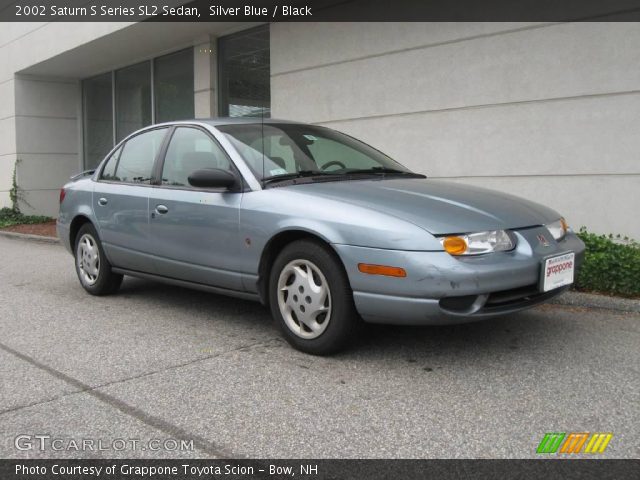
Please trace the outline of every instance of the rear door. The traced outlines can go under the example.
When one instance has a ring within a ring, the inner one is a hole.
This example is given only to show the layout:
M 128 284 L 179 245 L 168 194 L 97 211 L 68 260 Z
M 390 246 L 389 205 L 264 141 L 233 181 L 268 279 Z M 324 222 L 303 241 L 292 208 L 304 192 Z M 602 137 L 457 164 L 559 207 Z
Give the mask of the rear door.
M 119 267 L 144 272 L 154 272 L 155 266 L 149 252 L 149 194 L 152 189 L 154 165 L 163 144 L 168 128 L 164 127 L 145 131 L 127 140 L 110 158 L 101 172 L 94 189 L 93 206 L 98 223 L 99 233 L 107 256 L 112 264 Z
M 151 250 L 155 258 L 157 273 L 164 276 L 235 290 L 243 290 L 237 259 L 242 250 L 239 235 L 239 212 L 242 191 L 235 191 L 194 188 L 189 185 L 188 178 L 194 171 L 207 168 L 215 168 L 230 171 L 240 178 L 225 151 L 209 133 L 199 127 L 181 126 L 175 128 L 168 145 L 161 169 L 161 184 L 152 190 L 149 203 L 150 213 L 150 230 Z

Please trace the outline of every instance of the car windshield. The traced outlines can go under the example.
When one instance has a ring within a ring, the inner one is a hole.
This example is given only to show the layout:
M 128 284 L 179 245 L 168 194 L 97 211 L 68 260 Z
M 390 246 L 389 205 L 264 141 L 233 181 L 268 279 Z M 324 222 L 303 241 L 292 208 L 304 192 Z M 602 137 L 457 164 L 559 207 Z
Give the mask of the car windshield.
M 300 124 L 236 124 L 216 127 L 227 136 L 257 177 L 265 182 L 300 177 L 332 177 L 362 174 L 389 174 L 412 175 L 411 171 L 386 155 L 371 147 L 349 136 L 327 128 Z

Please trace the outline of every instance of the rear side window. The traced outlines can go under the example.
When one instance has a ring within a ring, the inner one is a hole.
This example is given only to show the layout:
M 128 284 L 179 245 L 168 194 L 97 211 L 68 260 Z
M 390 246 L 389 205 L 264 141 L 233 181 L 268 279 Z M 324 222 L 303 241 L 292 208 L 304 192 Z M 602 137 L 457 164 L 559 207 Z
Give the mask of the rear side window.
M 115 171 L 117 166 L 117 162 L 122 149 L 121 147 L 111 154 L 106 163 L 103 169 L 101 174 L 100 179 L 110 181 L 116 180 Z
M 109 161 L 103 172 L 103 178 L 127 183 L 144 184 L 150 184 L 155 159 L 161 147 L 167 128 L 161 128 L 142 133 L 132 138 L 126 142 L 120 150 L 121 150 L 113 178 L 106 178 L 107 169 L 112 160 Z
M 164 163 L 162 177 L 162 185 L 180 187 L 184 186 L 189 187 L 188 177 L 197 170 L 204 169 L 221 169 L 229 171 L 232 169 L 230 160 L 220 146 L 206 133 L 198 129 L 186 127 L 180 127 L 175 130 L 168 147 Z

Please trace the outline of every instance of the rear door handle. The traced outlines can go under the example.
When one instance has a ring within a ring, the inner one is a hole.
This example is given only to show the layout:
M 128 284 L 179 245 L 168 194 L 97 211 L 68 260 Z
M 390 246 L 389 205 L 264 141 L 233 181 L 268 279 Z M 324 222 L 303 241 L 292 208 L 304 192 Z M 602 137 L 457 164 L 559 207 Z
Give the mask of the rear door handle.
M 160 214 L 164 214 L 168 213 L 169 209 L 165 205 L 161 205 L 161 204 L 156 206 L 156 211 Z
M 98 200 L 98 204 L 101 206 L 105 206 L 108 202 L 109 201 L 105 198 L 103 197 Z

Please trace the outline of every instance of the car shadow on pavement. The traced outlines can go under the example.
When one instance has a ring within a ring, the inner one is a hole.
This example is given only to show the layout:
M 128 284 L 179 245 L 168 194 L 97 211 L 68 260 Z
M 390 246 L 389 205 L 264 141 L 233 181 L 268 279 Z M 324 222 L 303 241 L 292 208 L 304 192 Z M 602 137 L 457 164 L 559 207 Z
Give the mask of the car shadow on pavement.
M 340 355 L 345 358 L 356 358 L 383 366 L 391 363 L 419 369 L 429 372 L 441 369 L 449 371 L 480 371 L 484 368 L 496 368 L 500 370 L 511 370 L 526 366 L 526 370 L 537 371 L 556 368 L 558 358 L 575 349 L 574 345 L 581 345 L 592 340 L 592 331 L 583 321 L 583 316 L 554 305 L 542 305 L 526 311 L 472 323 L 443 326 L 418 326 L 368 325 L 363 335 L 352 349 Z
M 179 309 L 196 310 L 202 314 L 208 312 L 210 316 L 228 317 L 235 316 L 240 320 L 247 316 L 256 319 L 260 318 L 266 321 L 271 321 L 269 310 L 257 302 L 230 297 L 213 293 L 135 278 L 126 277 L 117 295 L 122 298 L 143 300 L 147 302 L 151 301 L 156 305 L 161 305 L 167 309 Z
M 358 337 L 350 348 L 335 356 L 334 359 L 395 357 L 402 358 L 411 363 L 425 357 L 459 356 L 463 354 L 468 358 L 470 353 L 478 355 L 517 354 L 519 350 L 531 351 L 539 347 L 546 349 L 550 348 L 549 344 L 560 343 L 566 328 L 566 321 L 556 318 L 557 308 L 544 306 L 527 311 L 473 323 L 438 326 L 408 326 L 365 324 L 360 330 Z M 145 303 L 151 302 L 165 311 L 174 312 L 177 321 L 199 317 L 207 321 L 215 319 L 210 328 L 214 329 L 218 321 L 228 322 L 242 334 L 242 328 L 247 328 L 247 341 L 254 340 L 256 335 L 256 327 L 270 339 L 279 338 L 279 334 L 268 309 L 259 303 L 150 281 L 127 277 L 117 297 L 133 300 L 141 300 Z M 291 353 L 300 354 L 291 349 Z

